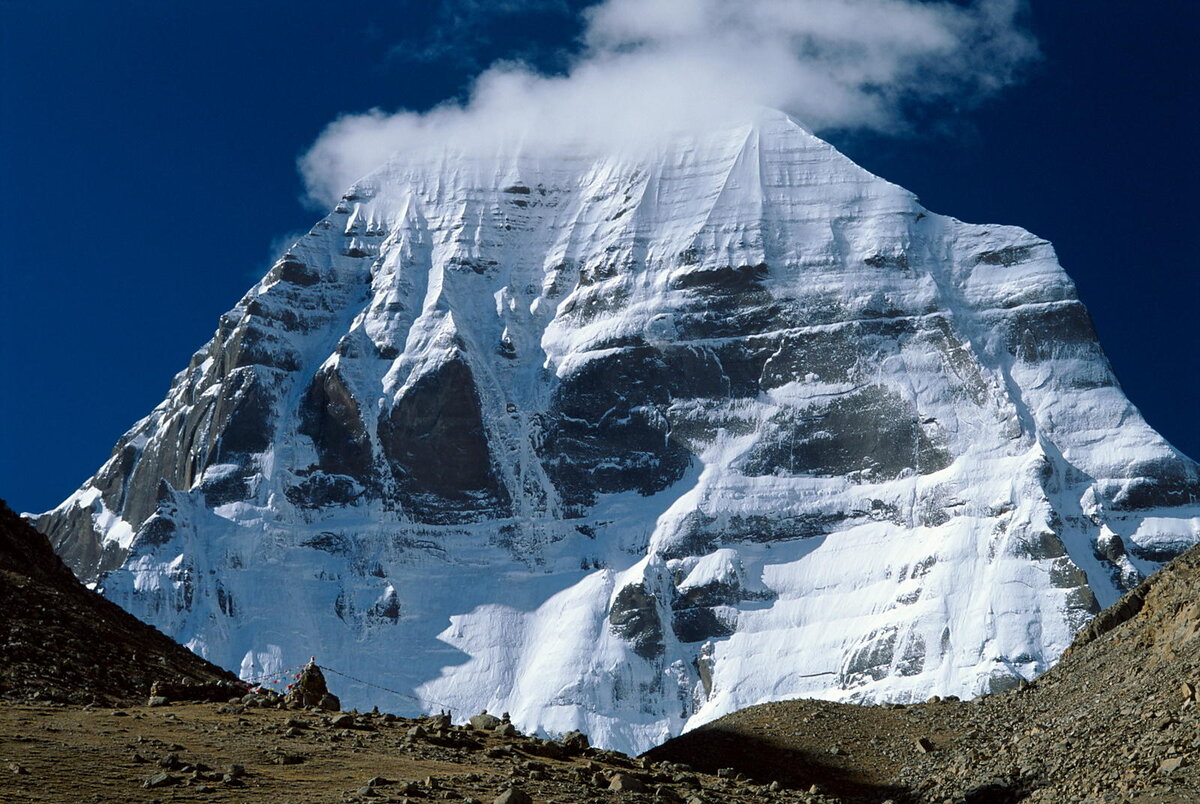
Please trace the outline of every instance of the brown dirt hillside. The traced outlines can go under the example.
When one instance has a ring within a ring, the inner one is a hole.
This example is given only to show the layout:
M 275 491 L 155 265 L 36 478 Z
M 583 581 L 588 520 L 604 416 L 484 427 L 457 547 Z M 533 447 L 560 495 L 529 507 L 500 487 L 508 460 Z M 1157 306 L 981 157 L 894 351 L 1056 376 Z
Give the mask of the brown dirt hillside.
M 0 699 L 60 701 L 79 704 L 145 700 L 154 681 L 177 682 L 181 677 L 196 681 L 237 681 L 233 675 L 209 663 L 82 585 L 52 550 L 47 540 L 0 500 Z
M 1200 548 L 1191 549 L 1098 616 L 1051 671 L 1019 691 L 965 702 L 934 700 L 920 705 L 865 707 L 804 700 L 768 704 L 744 709 L 648 751 L 647 759 L 690 762 L 696 769 L 741 774 L 752 779 L 776 779 L 792 787 L 816 786 L 849 801 L 988 802 L 1200 802 L 1200 592 Z

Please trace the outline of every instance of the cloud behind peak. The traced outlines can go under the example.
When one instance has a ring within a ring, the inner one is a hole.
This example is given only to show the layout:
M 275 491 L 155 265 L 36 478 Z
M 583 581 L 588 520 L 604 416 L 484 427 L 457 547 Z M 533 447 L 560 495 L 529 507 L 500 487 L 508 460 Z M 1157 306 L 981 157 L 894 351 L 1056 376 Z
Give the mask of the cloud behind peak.
M 512 136 L 547 149 L 584 140 L 614 145 L 650 141 L 664 132 L 710 125 L 764 106 L 784 110 L 817 131 L 856 128 L 904 132 L 911 112 L 938 101 L 968 108 L 1008 85 L 1038 52 L 1034 40 L 1020 24 L 1021 0 L 976 0 L 972 2 L 924 2 L 920 0 L 605 0 L 584 10 L 583 42 L 563 74 L 546 74 L 523 62 L 500 61 L 478 73 L 465 99 L 448 101 L 428 111 L 370 112 L 346 115 L 330 124 L 299 163 L 312 198 L 327 204 L 355 180 L 402 151 L 444 144 L 471 150 Z

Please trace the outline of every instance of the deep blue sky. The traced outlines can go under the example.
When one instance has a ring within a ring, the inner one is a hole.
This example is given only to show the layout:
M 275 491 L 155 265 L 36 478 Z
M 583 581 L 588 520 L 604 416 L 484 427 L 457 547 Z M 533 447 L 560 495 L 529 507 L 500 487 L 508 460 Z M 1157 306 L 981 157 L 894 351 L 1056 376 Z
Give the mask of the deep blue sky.
M 0 491 L 18 510 L 39 511 L 57 504 L 102 463 L 120 434 L 161 400 L 172 376 L 211 335 L 217 319 L 266 270 L 283 236 L 307 229 L 321 214 L 304 206 L 295 160 L 337 114 L 371 108 L 422 108 L 461 91 L 474 73 L 498 56 L 519 56 L 551 68 L 579 29 L 575 17 L 549 11 L 529 17 L 491 16 L 482 27 L 458 25 L 451 10 L 498 8 L 482 2 L 257 2 L 0 0 L 0 184 L 3 255 L 3 384 L 0 388 Z M 831 141 L 866 168 L 916 192 L 929 208 L 969 221 L 1017 224 L 1053 241 L 1089 309 L 1124 388 L 1152 425 L 1187 454 L 1200 457 L 1200 283 L 1198 235 L 1197 78 L 1194 44 L 1200 36 L 1200 5 L 1191 0 L 1151 0 L 1147 2 L 1032 0 L 1032 26 L 1045 56 L 1020 85 L 965 116 L 938 110 L 907 140 L 830 134 Z

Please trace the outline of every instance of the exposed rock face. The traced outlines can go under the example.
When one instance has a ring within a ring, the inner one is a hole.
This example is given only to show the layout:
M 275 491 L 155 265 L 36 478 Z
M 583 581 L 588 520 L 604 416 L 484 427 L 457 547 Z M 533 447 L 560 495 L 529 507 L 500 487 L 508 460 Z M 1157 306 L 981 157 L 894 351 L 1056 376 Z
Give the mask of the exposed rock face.
M 433 522 L 479 519 L 480 509 L 500 519 L 508 515 L 508 494 L 495 474 L 478 394 L 468 364 L 462 359 L 451 359 L 418 378 L 379 423 L 378 438 L 396 488 L 418 518 Z
M 1014 227 L 970 225 L 926 211 L 909 193 L 865 172 L 782 115 L 767 113 L 748 123 L 672 140 L 642 154 L 547 156 L 499 146 L 492 155 L 410 154 L 363 180 L 230 311 L 157 408 L 125 435 L 95 478 L 39 522 L 81 577 L 100 580 L 106 595 L 218 662 L 252 676 L 319 656 L 338 656 L 352 675 L 411 693 L 429 709 L 509 711 L 521 730 L 585 731 L 600 745 L 636 750 L 745 704 L 807 694 L 870 702 L 1001 689 L 1047 669 L 1089 617 L 1200 536 L 1200 471 L 1149 428 L 1118 387 L 1081 304 L 1048 243 Z M 349 689 L 347 704 L 366 702 L 366 690 Z
M 630 644 L 636 654 L 647 659 L 657 659 L 664 651 L 662 623 L 658 613 L 657 600 L 639 584 L 631 584 L 621 589 L 614 600 L 609 615 L 609 619 L 613 633 Z

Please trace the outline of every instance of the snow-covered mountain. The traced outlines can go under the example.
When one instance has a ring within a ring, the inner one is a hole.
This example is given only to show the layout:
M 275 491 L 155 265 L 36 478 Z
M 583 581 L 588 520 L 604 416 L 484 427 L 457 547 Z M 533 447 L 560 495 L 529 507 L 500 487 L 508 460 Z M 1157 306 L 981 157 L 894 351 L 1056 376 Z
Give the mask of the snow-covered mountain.
M 1119 388 L 1082 306 L 1048 243 L 1014 227 L 970 225 L 926 211 L 910 193 L 864 171 L 781 113 L 763 113 L 751 122 L 670 140 L 632 156 L 579 151 L 567 157 L 500 145 L 491 154 L 442 152 L 404 155 L 360 182 L 221 321 L 214 337 L 175 379 L 166 400 L 122 437 L 109 461 L 74 495 L 36 521 L 83 579 L 99 581 L 105 595 L 215 662 L 253 676 L 309 658 L 411 695 L 424 704 L 360 686 L 337 688 L 346 704 L 507 711 L 521 728 L 553 733 L 580 727 L 599 744 L 634 752 L 742 706 L 789 697 L 903 701 L 1002 689 L 1048 668 L 1091 614 L 1200 537 L 1200 470 L 1150 429 Z

